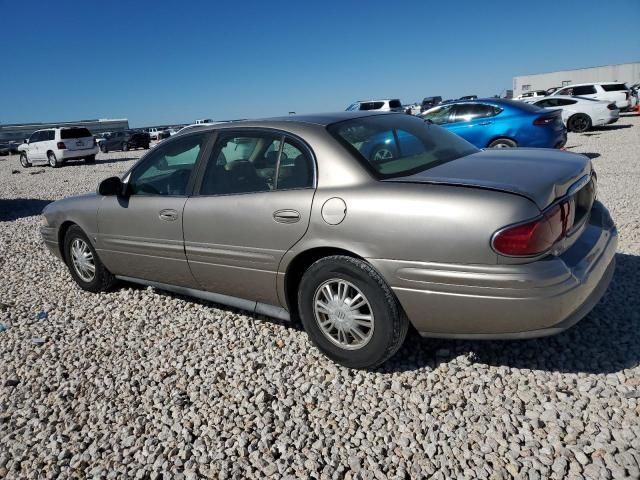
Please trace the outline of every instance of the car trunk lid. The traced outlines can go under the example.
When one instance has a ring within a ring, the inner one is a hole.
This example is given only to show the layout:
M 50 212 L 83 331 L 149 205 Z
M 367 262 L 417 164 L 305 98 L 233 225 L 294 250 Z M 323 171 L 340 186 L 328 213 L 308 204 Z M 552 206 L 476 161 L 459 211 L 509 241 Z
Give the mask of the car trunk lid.
M 486 150 L 457 159 L 409 176 L 386 179 L 385 182 L 431 183 L 457 185 L 503 191 L 520 195 L 530 199 L 542 210 L 559 198 L 568 194 L 572 186 L 585 177 L 589 180 L 591 172 L 591 163 L 588 157 L 582 155 L 548 149 L 494 149 Z

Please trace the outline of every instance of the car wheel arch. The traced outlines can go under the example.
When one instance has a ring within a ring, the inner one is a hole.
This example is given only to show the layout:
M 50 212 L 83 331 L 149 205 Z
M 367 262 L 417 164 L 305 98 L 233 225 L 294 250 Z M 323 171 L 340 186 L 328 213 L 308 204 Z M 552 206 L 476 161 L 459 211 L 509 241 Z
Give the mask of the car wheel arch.
M 284 291 L 286 307 L 289 311 L 291 318 L 298 318 L 298 304 L 297 300 L 298 290 L 302 277 L 307 269 L 314 263 L 323 258 L 338 255 L 356 258 L 366 262 L 363 257 L 351 251 L 336 247 L 316 247 L 300 252 L 291 260 L 287 266 L 284 281 Z
M 62 259 L 66 262 L 64 247 L 64 243 L 68 230 L 73 226 L 79 226 L 78 224 L 69 220 L 65 220 L 60 226 L 58 232 L 58 244 Z
M 489 148 L 489 145 L 495 141 L 504 139 L 509 140 L 517 144 L 518 146 L 518 143 L 514 137 L 509 135 L 498 135 L 489 139 L 487 143 L 485 148 Z

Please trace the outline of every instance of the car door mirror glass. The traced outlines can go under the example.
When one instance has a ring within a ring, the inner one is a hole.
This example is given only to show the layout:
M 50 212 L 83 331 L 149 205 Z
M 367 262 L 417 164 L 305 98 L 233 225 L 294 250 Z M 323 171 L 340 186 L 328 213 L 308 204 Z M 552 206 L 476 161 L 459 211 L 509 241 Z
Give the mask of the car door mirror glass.
M 125 185 L 119 177 L 110 177 L 100 182 L 98 189 L 98 193 L 101 195 L 110 196 L 119 195 L 123 195 L 125 192 Z

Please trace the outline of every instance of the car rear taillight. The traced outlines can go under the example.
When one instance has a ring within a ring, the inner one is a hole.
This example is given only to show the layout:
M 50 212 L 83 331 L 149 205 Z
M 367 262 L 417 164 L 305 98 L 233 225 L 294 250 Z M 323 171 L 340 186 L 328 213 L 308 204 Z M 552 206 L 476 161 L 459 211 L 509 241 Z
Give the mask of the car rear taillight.
M 492 242 L 493 249 L 500 254 L 510 256 L 533 256 L 542 254 L 550 250 L 556 242 L 566 235 L 571 229 L 574 222 L 575 212 L 571 200 L 567 200 L 553 206 L 544 211 L 541 216 L 525 223 L 503 228 L 494 234 Z
M 552 114 L 554 115 L 547 115 L 540 117 L 536 118 L 533 123 L 535 125 L 541 126 L 548 125 L 553 123 L 557 120 L 558 116 L 557 114 Z
M 617 105 L 615 103 L 612 103 L 608 104 L 607 108 L 610 110 L 615 110 L 617 109 Z
M 61 150 L 66 149 L 66 146 L 64 142 L 58 142 L 57 144 L 57 148 Z

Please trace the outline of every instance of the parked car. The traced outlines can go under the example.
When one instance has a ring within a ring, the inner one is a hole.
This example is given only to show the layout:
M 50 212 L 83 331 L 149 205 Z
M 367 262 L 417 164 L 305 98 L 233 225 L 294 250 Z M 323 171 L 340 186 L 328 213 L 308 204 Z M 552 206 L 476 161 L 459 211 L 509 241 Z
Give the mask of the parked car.
M 459 100 L 474 100 L 478 98 L 478 96 L 476 95 L 470 95 L 466 96 L 463 96 L 458 99 Z
M 561 110 L 549 111 L 523 102 L 503 99 L 482 99 L 470 101 L 456 101 L 438 106 L 422 114 L 422 118 L 442 126 L 459 135 L 479 148 L 492 147 L 527 147 L 560 148 L 566 143 L 567 135 L 561 116 Z
M 532 99 L 532 104 L 539 107 L 549 109 L 561 109 L 563 122 L 567 126 L 568 130 L 580 133 L 586 131 L 595 126 L 607 125 L 618 121 L 619 117 L 619 110 L 614 102 L 604 102 L 582 97 L 573 97 L 556 95 L 556 96 L 537 98 Z
M 167 130 L 166 129 L 161 127 L 152 127 L 148 129 L 148 130 L 151 140 L 158 140 L 159 135 L 160 135 Z
M 389 99 L 385 100 L 376 100 L 358 101 L 354 103 L 347 107 L 346 111 L 368 111 L 372 110 L 383 111 L 393 111 L 398 112 L 403 111 L 402 105 L 399 99 Z
M 528 91 L 521 94 L 516 97 L 515 100 L 522 100 L 531 99 L 537 97 L 543 97 L 547 96 L 547 92 L 544 90 L 535 90 L 531 91 Z
M 158 132 L 156 138 L 159 141 L 170 137 L 171 135 L 168 129 L 167 130 L 163 130 Z
M 11 149 L 9 143 L 0 143 L 0 156 L 5 156 L 10 155 L 11 151 Z
M 69 160 L 84 159 L 86 163 L 95 163 L 95 156 L 98 151 L 97 142 L 88 129 L 83 127 L 63 127 L 35 131 L 20 147 L 20 163 L 25 168 L 29 167 L 35 162 L 45 162 L 54 168 Z
M 106 153 L 112 150 L 119 150 L 126 151 L 138 148 L 148 149 L 150 144 L 150 135 L 146 132 L 131 130 L 119 131 L 111 133 L 102 140 L 99 144 L 101 152 Z
M 421 107 L 421 111 L 423 112 L 441 103 L 442 101 L 442 97 L 440 96 L 434 96 L 430 97 L 425 97 L 422 102 Z
M 372 368 L 384 362 L 401 347 L 410 324 L 426 337 L 483 338 L 526 338 L 554 334 L 573 326 L 601 299 L 613 274 L 617 239 L 615 226 L 603 205 L 595 200 L 596 178 L 589 158 L 575 153 L 536 149 L 482 151 L 445 129 L 403 113 L 345 112 L 211 125 L 176 136 L 159 144 L 122 176 L 102 180 L 96 193 L 59 200 L 44 207 L 41 231 L 47 247 L 67 264 L 72 277 L 81 288 L 94 292 L 107 290 L 121 279 L 285 319 L 299 318 L 313 343 L 330 358 L 350 368 Z M 373 162 L 361 149 L 375 137 L 393 138 L 398 156 Z M 405 154 L 404 143 L 410 139 L 421 147 Z
M 546 90 L 546 95 L 548 96 L 552 94 L 561 88 L 563 87 L 552 87 Z
M 19 146 L 20 148 L 21 142 L 11 141 L 9 143 L 10 154 L 18 154 L 19 156 L 20 151 Z
M 626 84 L 618 82 L 599 82 L 597 83 L 588 83 L 576 84 L 564 87 L 552 93 L 551 95 L 578 96 L 602 101 L 615 102 L 620 111 L 624 111 L 633 106 L 633 102 L 630 98 L 632 94 Z

